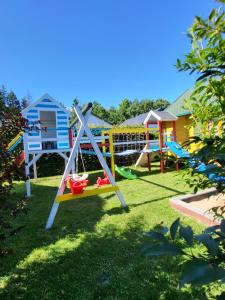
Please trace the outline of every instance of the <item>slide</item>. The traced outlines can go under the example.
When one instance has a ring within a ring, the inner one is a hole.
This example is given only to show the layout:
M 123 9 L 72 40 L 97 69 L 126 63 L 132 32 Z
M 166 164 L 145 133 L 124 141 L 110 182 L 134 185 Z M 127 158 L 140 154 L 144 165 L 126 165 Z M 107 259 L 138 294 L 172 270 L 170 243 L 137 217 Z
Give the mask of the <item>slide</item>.
M 7 153 L 11 154 L 10 153 L 17 147 L 17 145 L 21 143 L 23 139 L 23 132 L 21 131 L 9 144 L 7 147 Z M 16 159 L 16 163 L 19 167 L 23 164 L 24 160 L 24 151 L 22 151 L 22 152 Z
M 131 170 L 126 168 L 120 167 L 119 168 L 116 164 L 115 166 L 115 170 L 118 174 L 127 179 L 134 180 L 132 179 L 137 179 L 137 176 L 134 174 L 132 174 Z
M 7 148 L 7 152 L 10 153 L 11 153 L 20 142 L 22 142 L 23 138 L 23 132 L 20 132 L 9 144 Z
M 225 183 L 225 176 L 218 174 L 220 173 L 220 169 L 216 164 L 212 163 L 211 163 L 207 165 L 205 163 L 201 162 L 196 169 L 196 172 L 201 173 L 208 177 L 209 180 L 218 183 Z
M 216 164 L 212 163 L 211 163 L 207 165 L 203 162 L 201 162 L 197 163 L 193 158 L 192 160 L 189 152 L 188 152 L 184 149 L 177 143 L 173 141 L 169 141 L 171 142 L 166 142 L 165 144 L 170 150 L 170 151 L 178 157 L 180 158 L 184 158 L 188 159 L 189 162 L 191 167 L 196 167 L 195 170 L 196 172 L 201 173 L 208 177 L 208 179 L 214 182 L 219 183 L 225 183 L 225 176 L 223 176 L 219 175 L 219 168 Z
M 170 142 L 165 142 L 165 145 L 169 148 L 171 152 L 177 156 L 179 158 L 190 158 L 190 153 L 184 149 L 177 143 L 173 141 L 168 141 Z

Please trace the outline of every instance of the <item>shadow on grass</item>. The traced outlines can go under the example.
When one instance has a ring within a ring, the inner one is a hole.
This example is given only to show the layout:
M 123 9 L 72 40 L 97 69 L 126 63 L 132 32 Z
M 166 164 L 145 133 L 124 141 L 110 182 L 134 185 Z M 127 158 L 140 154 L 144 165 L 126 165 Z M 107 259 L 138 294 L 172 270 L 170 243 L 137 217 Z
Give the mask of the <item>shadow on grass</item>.
M 170 195 L 163 197 L 161 197 L 145 201 L 139 202 L 141 203 L 130 204 L 129 207 L 130 208 L 138 207 L 144 205 L 149 204 L 155 202 L 161 201 L 169 198 L 175 195 L 173 194 L 174 195 Z
M 207 299 L 203 291 L 199 292 L 189 290 L 183 291 L 177 291 L 177 286 L 179 271 L 178 262 L 175 258 L 152 259 L 141 256 L 140 249 L 145 223 L 142 215 L 125 214 L 118 201 L 113 208 L 104 210 L 105 200 L 110 199 L 114 194 L 109 194 L 103 197 L 96 196 L 78 200 L 70 201 L 61 204 L 54 226 L 51 230 L 45 231 L 44 227 L 54 198 L 57 190 L 55 186 L 42 185 L 37 182 L 32 184 L 34 196 L 29 200 L 29 216 L 18 218 L 17 223 L 23 223 L 27 226 L 12 241 L 15 251 L 13 255 L 7 257 L 2 260 L 1 273 L 5 277 L 0 294 L 0 298 L 5 299 L 21 299 L 76 299 L 80 300 L 93 299 L 176 299 L 198 299 L 201 295 L 201 299 Z M 164 197 L 132 205 L 133 207 L 145 204 L 149 202 L 162 200 Z M 91 177 L 91 184 L 95 181 L 99 174 Z
M 153 259 L 144 257 L 140 253 L 140 246 L 143 242 L 141 233 L 143 232 L 143 218 L 140 216 L 131 219 L 124 228 L 119 228 L 115 225 L 109 224 L 105 224 L 100 231 L 96 230 L 88 233 L 79 233 L 75 234 L 71 231 L 61 239 L 53 239 L 49 245 L 43 246 L 36 249 L 31 253 L 30 257 L 20 264 L 9 277 L 0 295 L 4 299 L 15 299 L 15 294 L 18 299 L 77 299 L 81 300 L 96 299 L 177 299 L 197 299 L 201 294 L 201 299 L 207 299 L 203 292 L 199 293 L 191 290 L 180 291 L 176 289 L 179 271 L 178 260 L 174 258 Z
M 180 191 L 173 188 L 169 187 L 165 185 L 162 185 L 158 183 L 148 180 L 141 178 L 138 179 L 145 182 L 146 182 L 161 188 L 174 192 L 177 194 L 184 194 L 184 193 Z
M 28 215 L 21 214 L 17 219 L 13 220 L 14 226 L 23 226 L 23 229 L 15 236 L 11 237 L 8 243 L 13 250 L 13 254 L 7 256 L 2 260 L 6 263 L 0 266 L 0 276 L 10 274 L 15 268 L 17 264 L 36 248 L 45 247 L 61 239 L 70 234 L 74 235 L 84 232 L 94 232 L 96 224 L 98 223 L 107 212 L 103 210 L 103 206 L 107 200 L 116 197 L 114 193 L 107 194 L 102 197 L 97 196 L 74 200 L 65 202 L 60 204 L 58 212 L 55 221 L 51 230 L 46 231 L 45 226 L 49 213 L 57 191 L 57 187 L 53 186 L 41 185 L 41 181 L 38 180 L 31 183 L 33 196 L 28 199 Z M 114 210 L 110 214 L 112 215 L 126 213 L 127 211 L 121 208 L 119 199 Z M 23 197 L 24 193 L 24 187 L 22 190 L 22 185 L 20 182 L 17 187 L 18 191 L 16 195 L 18 199 Z M 101 173 L 98 173 L 91 177 L 91 184 L 93 184 Z M 49 184 L 52 182 L 49 179 Z

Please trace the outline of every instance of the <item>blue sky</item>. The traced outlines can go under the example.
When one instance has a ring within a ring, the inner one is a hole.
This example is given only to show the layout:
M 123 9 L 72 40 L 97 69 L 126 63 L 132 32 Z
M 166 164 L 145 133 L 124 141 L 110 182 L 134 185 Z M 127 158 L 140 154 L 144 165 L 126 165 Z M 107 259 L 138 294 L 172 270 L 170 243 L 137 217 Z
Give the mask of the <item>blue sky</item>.
M 12 90 L 21 98 L 29 92 L 34 100 L 40 97 L 43 93 L 47 92 L 55 98 L 69 106 L 76 96 L 82 103 L 95 100 L 107 107 L 118 105 L 121 100 L 126 97 L 130 99 L 155 98 L 165 98 L 172 102 L 185 90 L 193 85 L 195 77 L 191 77 L 186 73 L 178 73 L 174 65 L 177 58 L 181 58 L 190 48 L 189 41 L 185 34 L 186 30 L 191 24 L 195 15 L 206 17 L 212 8 L 219 4 L 212 0 L 161 0 L 156 1 L 150 0 L 57 0 L 2 0 L 0 14 L 0 85 L 4 84 L 8 90 Z

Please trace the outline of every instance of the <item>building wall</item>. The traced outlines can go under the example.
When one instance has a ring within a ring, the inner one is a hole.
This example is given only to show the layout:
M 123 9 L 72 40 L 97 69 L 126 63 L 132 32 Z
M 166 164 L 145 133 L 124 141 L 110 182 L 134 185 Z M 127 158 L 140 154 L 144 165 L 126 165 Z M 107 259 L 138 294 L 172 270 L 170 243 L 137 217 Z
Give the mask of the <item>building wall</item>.
M 181 144 L 188 140 L 190 135 L 190 129 L 186 127 L 189 126 L 191 123 L 190 119 L 189 121 L 189 116 L 181 116 L 183 117 L 179 117 L 176 122 L 176 138 L 177 142 Z M 169 133 L 173 133 L 173 126 L 172 122 L 163 122 L 163 131 L 167 133 L 167 135 L 165 136 L 169 137 Z
M 188 128 L 191 124 L 190 116 L 189 115 L 185 115 L 185 116 L 178 117 L 178 119 L 176 123 L 176 128 L 177 142 L 181 144 L 189 140 L 190 134 L 190 128 Z
M 176 123 L 176 139 L 178 143 L 182 145 L 184 142 L 188 141 L 190 137 L 196 135 L 195 129 L 192 125 L 191 127 L 192 122 L 190 118 L 190 115 L 187 115 L 178 117 Z M 167 132 L 172 132 L 172 122 L 165 122 L 163 126 L 164 131 Z M 193 152 L 200 147 L 200 144 L 191 144 L 189 147 L 189 151 L 192 152 Z

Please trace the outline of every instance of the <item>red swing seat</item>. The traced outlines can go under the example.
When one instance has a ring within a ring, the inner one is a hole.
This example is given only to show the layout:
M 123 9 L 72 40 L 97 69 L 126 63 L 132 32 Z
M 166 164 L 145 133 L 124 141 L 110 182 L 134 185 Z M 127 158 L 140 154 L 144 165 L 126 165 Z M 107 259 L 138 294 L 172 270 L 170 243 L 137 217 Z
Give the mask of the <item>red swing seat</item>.
M 97 181 L 96 182 L 95 186 L 99 187 L 105 185 L 110 184 L 110 181 L 105 171 L 104 173 L 104 178 L 98 177 Z
M 84 189 L 85 188 L 86 188 L 89 182 L 89 180 L 85 179 L 86 180 L 82 180 L 76 181 L 71 178 L 71 176 L 68 176 L 66 180 L 67 184 L 68 184 L 72 194 L 79 194 L 83 193 Z

